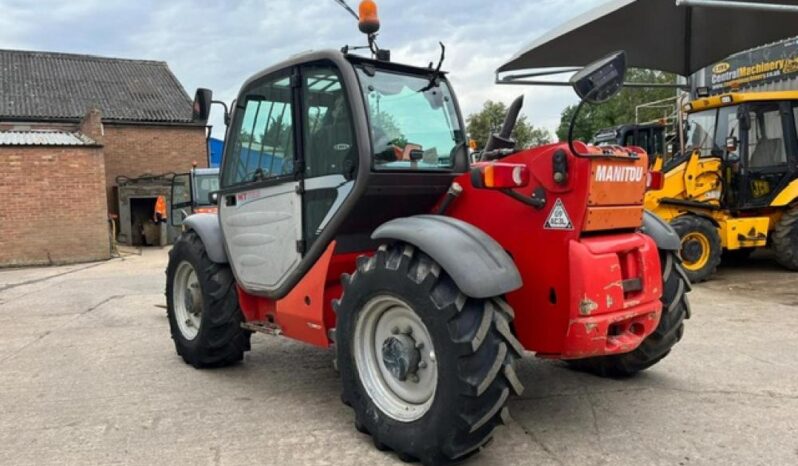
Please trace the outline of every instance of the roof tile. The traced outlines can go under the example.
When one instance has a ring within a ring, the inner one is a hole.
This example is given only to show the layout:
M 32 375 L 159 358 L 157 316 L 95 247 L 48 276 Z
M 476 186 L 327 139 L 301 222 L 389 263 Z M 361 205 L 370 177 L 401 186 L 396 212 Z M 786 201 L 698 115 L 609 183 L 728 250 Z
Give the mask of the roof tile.
M 45 119 L 81 119 L 90 107 L 97 107 L 102 111 L 104 120 L 118 120 L 148 122 L 182 122 L 187 123 L 192 121 L 192 100 L 172 73 L 165 62 L 157 61 L 134 60 L 59 53 L 0 50 L 0 118 L 40 120 Z

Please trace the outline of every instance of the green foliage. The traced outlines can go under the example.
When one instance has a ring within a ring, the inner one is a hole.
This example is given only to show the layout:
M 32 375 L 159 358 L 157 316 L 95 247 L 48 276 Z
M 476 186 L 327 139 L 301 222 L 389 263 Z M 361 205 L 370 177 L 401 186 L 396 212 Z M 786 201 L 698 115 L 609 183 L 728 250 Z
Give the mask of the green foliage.
M 574 129 L 574 140 L 589 141 L 598 130 L 618 125 L 635 123 L 635 109 L 638 105 L 675 96 L 677 92 L 672 88 L 631 88 L 627 87 L 609 101 L 601 104 L 592 105 L 586 103 L 577 118 Z M 675 84 L 675 75 L 651 70 L 632 69 L 627 72 L 626 80 L 630 82 L 661 83 Z M 577 106 L 572 104 L 562 111 L 560 124 L 556 132 L 559 139 L 563 141 L 567 140 L 568 130 L 571 117 Z M 641 122 L 663 117 L 663 109 L 651 110 L 641 115 Z
M 291 129 L 290 122 L 290 117 L 285 118 L 282 116 L 272 120 L 264 134 L 259 136 L 256 140 L 256 142 L 263 146 L 270 147 L 281 147 L 286 144 L 289 136 L 288 133 Z M 284 119 L 288 120 L 288 122 L 284 123 Z
M 482 110 L 467 117 L 467 131 L 471 139 L 476 140 L 479 148 L 484 147 L 490 134 L 500 131 L 508 109 L 504 103 L 489 100 L 484 103 Z M 512 137 L 516 140 L 518 148 L 523 148 L 542 145 L 551 142 L 551 134 L 544 128 L 536 128 L 526 121 L 526 116 L 520 116 L 512 133 Z

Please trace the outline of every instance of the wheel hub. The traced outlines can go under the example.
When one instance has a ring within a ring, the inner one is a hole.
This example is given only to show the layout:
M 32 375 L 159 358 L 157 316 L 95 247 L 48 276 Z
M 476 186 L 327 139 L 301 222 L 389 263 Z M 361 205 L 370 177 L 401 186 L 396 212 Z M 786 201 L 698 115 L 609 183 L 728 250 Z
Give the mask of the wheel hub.
M 382 359 L 385 366 L 393 377 L 398 380 L 403 382 L 407 380 L 409 375 L 415 375 L 418 370 L 421 357 L 419 350 L 417 349 L 415 340 L 409 334 L 392 335 L 383 341 L 382 348 Z
M 192 265 L 188 261 L 184 261 L 179 264 L 175 273 L 173 285 L 173 302 L 175 315 L 178 326 L 181 333 L 185 339 L 190 340 L 195 338 L 201 324 L 201 318 L 203 303 L 202 291 L 198 279 L 197 275 Z
M 388 295 L 377 295 L 366 303 L 359 313 L 355 326 L 352 343 L 355 362 L 360 380 L 370 399 L 389 417 L 402 422 L 411 422 L 423 416 L 432 406 L 438 382 L 438 363 L 432 338 L 423 320 L 404 300 Z
M 702 254 L 702 245 L 698 240 L 694 239 L 690 239 L 684 243 L 682 250 L 682 256 L 684 260 L 691 262 L 695 262 L 701 258 Z

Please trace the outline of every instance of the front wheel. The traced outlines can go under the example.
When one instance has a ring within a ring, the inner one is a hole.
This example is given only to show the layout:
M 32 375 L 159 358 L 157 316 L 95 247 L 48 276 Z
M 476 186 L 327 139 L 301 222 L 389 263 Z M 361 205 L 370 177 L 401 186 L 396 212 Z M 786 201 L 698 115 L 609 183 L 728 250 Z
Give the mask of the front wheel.
M 660 321 L 654 332 L 645 339 L 638 348 L 629 353 L 566 361 L 572 368 L 606 377 L 623 377 L 633 375 L 654 365 L 669 354 L 673 346 L 681 340 L 684 327 L 683 321 L 690 317 L 690 308 L 686 294 L 690 289 L 690 282 L 681 266 L 679 258 L 673 252 L 662 251 L 661 256 L 663 279 L 662 311 Z
M 228 265 L 215 263 L 210 260 L 200 237 L 193 230 L 182 234 L 176 241 L 169 255 L 166 292 L 167 312 L 171 333 L 177 353 L 188 363 L 198 368 L 226 366 L 241 360 L 245 351 L 250 349 L 250 332 L 241 328 L 242 316 L 238 303 L 233 275 Z
M 336 329 L 337 363 L 341 374 L 343 389 L 342 400 L 354 409 L 356 429 L 371 435 L 377 448 L 395 450 L 403 460 L 419 460 L 426 464 L 445 464 L 461 460 L 476 452 L 492 438 L 495 428 L 507 419 L 506 402 L 512 393 L 521 394 L 522 387 L 512 366 L 524 350 L 511 333 L 512 310 L 502 298 L 476 299 L 465 296 L 447 274 L 427 255 L 404 243 L 388 248 L 383 246 L 372 258 L 361 257 L 355 274 L 343 276 L 344 294 L 335 306 L 339 317 Z
M 687 214 L 672 220 L 671 225 L 681 239 L 681 249 L 680 254 L 684 269 L 691 283 L 696 283 L 707 280 L 716 270 L 721 261 L 721 255 L 722 251 L 721 240 L 716 227 L 707 219 L 694 215 Z

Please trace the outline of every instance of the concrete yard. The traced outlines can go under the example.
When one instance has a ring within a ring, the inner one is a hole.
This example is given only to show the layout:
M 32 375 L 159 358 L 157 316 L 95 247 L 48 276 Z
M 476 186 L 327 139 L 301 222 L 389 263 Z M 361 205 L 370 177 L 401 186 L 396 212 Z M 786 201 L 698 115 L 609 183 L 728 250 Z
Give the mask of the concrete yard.
M 0 270 L 0 464 L 346 464 L 401 464 L 396 456 L 376 451 L 368 437 L 354 431 L 352 412 L 339 401 L 339 381 L 331 365 L 332 353 L 276 337 L 256 336 L 243 364 L 220 370 L 198 371 L 183 363 L 174 351 L 163 306 L 165 250 L 156 249 L 106 262 L 62 267 Z M 514 422 L 500 431 L 493 444 L 468 464 L 502 465 L 695 464 L 798 464 L 798 274 L 787 273 L 766 259 L 755 259 L 746 267 L 725 268 L 710 282 L 696 286 L 691 296 L 693 316 L 687 323 L 684 339 L 661 364 L 635 378 L 619 382 L 568 371 L 562 364 L 527 358 L 519 364 L 519 375 L 527 390 L 522 397 L 510 402 Z

